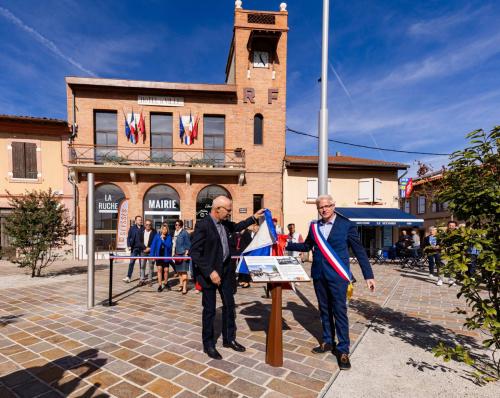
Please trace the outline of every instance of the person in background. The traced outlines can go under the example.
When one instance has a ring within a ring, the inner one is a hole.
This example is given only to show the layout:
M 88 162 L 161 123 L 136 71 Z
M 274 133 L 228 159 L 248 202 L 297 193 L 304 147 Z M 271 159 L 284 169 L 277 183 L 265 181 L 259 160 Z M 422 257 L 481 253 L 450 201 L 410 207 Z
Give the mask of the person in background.
M 420 240 L 420 236 L 417 229 L 412 229 L 411 234 L 411 244 L 410 249 L 414 258 L 418 257 L 418 253 L 420 249 L 420 244 L 421 244 Z
M 281 226 L 278 223 L 278 222 L 277 218 L 272 218 L 273 223 L 277 234 L 283 234 L 283 230 Z
M 288 228 L 287 243 L 303 243 L 303 239 L 302 235 L 295 230 L 295 224 L 291 223 L 286 227 Z M 302 259 L 302 253 L 300 253 L 296 251 L 288 251 L 287 250 L 286 255 Z
M 128 232 L 127 241 L 127 246 L 131 256 L 135 257 L 140 256 L 142 251 L 144 248 L 144 244 L 142 238 L 143 225 L 143 221 L 141 216 L 136 216 L 134 225 L 131 226 Z M 132 276 L 135 263 L 136 259 L 132 258 L 129 263 L 127 275 L 123 280 L 126 283 L 130 283 Z
M 443 282 L 440 272 L 441 262 L 441 258 L 440 254 L 441 250 L 437 237 L 437 229 L 434 225 L 429 228 L 429 233 L 424 239 L 424 251 L 427 257 L 429 264 L 429 277 L 432 278 L 434 277 L 434 268 L 436 267 L 437 276 L 438 278 L 437 285 L 440 286 L 444 283 Z
M 150 256 L 154 257 L 170 257 L 172 252 L 172 239 L 169 233 L 169 228 L 167 223 L 163 223 L 161 229 L 160 233 L 156 234 L 156 235 L 151 246 Z M 168 277 L 170 261 L 168 260 L 156 260 L 158 281 L 158 292 L 162 292 L 164 289 L 171 290 L 168 284 Z
M 183 221 L 178 219 L 175 223 L 175 228 L 173 240 L 172 256 L 187 256 L 190 248 L 190 238 L 188 233 L 183 227 Z M 187 294 L 187 286 L 189 266 L 190 260 L 176 260 L 176 270 L 180 277 L 179 290 L 183 294 Z
M 235 255 L 240 255 L 246 248 L 250 243 L 255 235 L 259 227 L 259 224 L 253 224 L 242 232 L 237 236 L 236 244 L 236 248 Z M 251 278 L 249 274 L 243 273 L 238 273 L 238 285 L 242 288 L 249 288 L 250 286 Z
M 142 230 L 141 235 L 144 248 L 141 252 L 141 257 L 146 257 L 150 255 L 150 248 L 154 239 L 156 232 L 152 227 L 152 220 L 145 220 L 145 229 Z M 154 269 L 154 260 L 142 259 L 140 261 L 140 277 L 139 286 L 145 285 L 147 283 L 151 286 L 153 277 Z M 149 263 L 148 281 L 146 282 L 146 265 Z

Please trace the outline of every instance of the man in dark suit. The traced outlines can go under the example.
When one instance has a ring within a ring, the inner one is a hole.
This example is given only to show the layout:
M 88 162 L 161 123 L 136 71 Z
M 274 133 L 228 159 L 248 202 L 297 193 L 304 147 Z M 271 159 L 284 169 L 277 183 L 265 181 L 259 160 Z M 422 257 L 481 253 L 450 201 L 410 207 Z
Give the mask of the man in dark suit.
M 214 321 L 216 313 L 216 293 L 218 289 L 223 303 L 222 312 L 222 324 L 223 346 L 239 352 L 246 351 L 244 347 L 236 341 L 236 333 L 234 293 L 233 287 L 235 276 L 235 267 L 231 264 L 230 247 L 234 234 L 257 222 L 258 218 L 263 214 L 264 210 L 260 210 L 252 216 L 237 224 L 228 220 L 232 211 L 232 201 L 224 196 L 219 196 L 213 200 L 210 214 L 196 223 L 191 242 L 190 256 L 192 257 L 197 281 L 202 287 L 202 303 L 203 307 L 202 320 L 202 335 L 204 351 L 210 357 L 214 359 L 223 359 L 215 347 L 214 326 Z
M 140 232 L 140 236 L 142 244 L 141 257 L 146 257 L 150 255 L 150 249 L 155 236 L 156 232 L 152 227 L 152 220 L 146 218 L 145 224 L 145 228 Z M 147 282 L 151 287 L 154 273 L 154 260 L 142 259 L 140 261 L 140 277 L 139 286 L 144 286 Z M 149 262 L 148 280 L 146 283 L 146 267 Z
M 351 367 L 349 359 L 349 329 L 347 311 L 347 293 L 349 281 L 342 277 L 342 272 L 337 272 L 331 262 L 325 256 L 324 252 L 326 245 L 317 242 L 321 238 L 316 234 L 320 233 L 341 262 L 350 277 L 349 262 L 349 246 L 351 248 L 358 260 L 368 288 L 373 291 L 375 287 L 375 282 L 371 266 L 365 250 L 360 242 L 356 226 L 350 221 L 335 212 L 335 203 L 330 195 L 320 195 L 316 201 L 317 210 L 321 218 L 316 224 L 311 223 L 309 233 L 304 243 L 291 243 L 287 245 L 286 250 L 307 252 L 313 249 L 313 259 L 311 273 L 318 302 L 323 331 L 323 342 L 317 347 L 313 348 L 313 353 L 323 353 L 331 350 L 336 357 L 341 370 L 345 370 Z M 335 335 L 337 335 L 338 345 L 335 345 Z
M 131 226 L 128 232 L 127 241 L 127 246 L 131 256 L 140 256 L 144 245 L 142 240 L 143 222 L 141 216 L 136 216 L 134 225 Z M 123 280 L 124 282 L 129 283 L 131 280 L 136 259 L 130 259 L 127 275 Z

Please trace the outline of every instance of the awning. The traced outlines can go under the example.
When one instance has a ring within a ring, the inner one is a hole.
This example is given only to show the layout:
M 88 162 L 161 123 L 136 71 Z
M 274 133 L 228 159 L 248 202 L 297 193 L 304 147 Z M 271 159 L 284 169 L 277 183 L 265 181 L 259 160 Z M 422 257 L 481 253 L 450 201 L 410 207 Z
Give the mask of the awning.
M 417 218 L 414 215 L 406 213 L 399 209 L 393 208 L 350 208 L 336 207 L 335 211 L 348 219 L 358 225 L 375 226 L 422 226 L 425 220 Z

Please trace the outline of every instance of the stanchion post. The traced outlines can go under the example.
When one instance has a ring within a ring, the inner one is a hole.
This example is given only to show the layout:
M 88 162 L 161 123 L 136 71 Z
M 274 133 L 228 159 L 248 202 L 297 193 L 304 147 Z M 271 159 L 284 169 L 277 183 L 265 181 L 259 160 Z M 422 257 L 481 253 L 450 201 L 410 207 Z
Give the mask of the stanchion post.
M 88 257 L 87 260 L 88 265 L 87 278 L 87 308 L 90 309 L 94 307 L 95 303 L 95 252 L 94 229 L 94 213 L 95 203 L 94 198 L 95 182 L 94 173 L 87 173 L 87 184 L 88 188 L 87 197 L 87 252 Z
M 271 290 L 272 306 L 269 322 L 266 349 L 266 363 L 277 368 L 283 366 L 283 351 L 282 328 L 282 287 L 281 283 L 270 283 Z
M 113 277 L 113 261 L 114 263 L 113 255 L 115 254 L 111 253 L 109 254 L 110 264 L 109 284 L 109 291 L 108 302 L 108 306 L 112 306 L 113 305 L 112 298 Z

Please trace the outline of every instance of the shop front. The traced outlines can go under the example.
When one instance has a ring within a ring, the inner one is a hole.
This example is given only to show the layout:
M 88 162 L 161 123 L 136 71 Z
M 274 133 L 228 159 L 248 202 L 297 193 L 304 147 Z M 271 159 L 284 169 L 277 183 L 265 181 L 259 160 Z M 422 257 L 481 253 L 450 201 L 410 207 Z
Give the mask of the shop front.
M 398 232 L 400 227 L 418 227 L 423 225 L 424 220 L 394 208 L 347 208 L 337 207 L 335 211 L 348 219 L 357 225 L 362 244 L 370 256 L 374 256 L 378 251 L 390 248 L 398 240 Z

